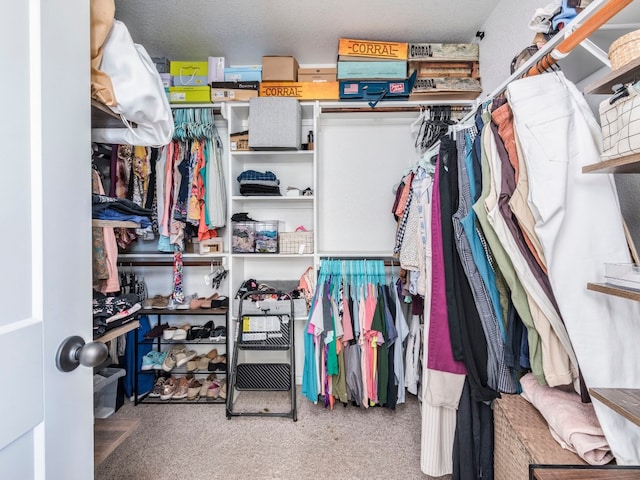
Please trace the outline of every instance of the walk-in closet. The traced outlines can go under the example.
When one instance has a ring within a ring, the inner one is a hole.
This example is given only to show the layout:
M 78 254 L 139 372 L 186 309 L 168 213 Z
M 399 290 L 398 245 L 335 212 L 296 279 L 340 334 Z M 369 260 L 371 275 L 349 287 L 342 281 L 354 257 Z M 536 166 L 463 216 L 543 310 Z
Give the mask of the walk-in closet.
M 6 126 L 2 129 L 8 169 L 0 183 L 5 214 L 3 297 L 7 313 L 0 322 L 0 349 L 7 364 L 4 395 L 0 395 L 0 480 L 19 479 L 363 479 L 520 480 L 640 478 L 640 375 L 637 342 L 640 337 L 640 216 L 636 213 L 640 149 L 640 2 L 632 0 L 489 0 L 456 2 L 364 1 L 179 2 L 142 0 L 36 1 L 8 5 L 2 30 Z

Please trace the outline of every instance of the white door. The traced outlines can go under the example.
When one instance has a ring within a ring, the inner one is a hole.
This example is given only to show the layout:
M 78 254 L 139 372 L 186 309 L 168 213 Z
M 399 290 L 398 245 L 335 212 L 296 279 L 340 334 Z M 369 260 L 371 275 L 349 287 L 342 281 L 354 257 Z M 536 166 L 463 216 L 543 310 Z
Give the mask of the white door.
M 89 0 L 0 0 L 0 116 L 0 255 L 2 259 L 0 270 L 0 357 L 3 372 L 0 385 L 0 479 L 72 479 L 85 480 L 93 478 L 93 442 L 92 369 L 81 366 L 69 373 L 60 373 L 55 366 L 55 356 L 59 345 L 68 336 L 77 335 L 91 341 L 90 115 L 89 50 Z

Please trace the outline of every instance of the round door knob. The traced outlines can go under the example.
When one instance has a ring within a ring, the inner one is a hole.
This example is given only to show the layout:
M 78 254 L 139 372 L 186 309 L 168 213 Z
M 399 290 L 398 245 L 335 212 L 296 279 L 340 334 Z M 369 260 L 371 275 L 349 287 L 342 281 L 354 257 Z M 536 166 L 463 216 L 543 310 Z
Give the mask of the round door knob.
M 87 344 L 82 337 L 76 336 L 70 336 L 63 341 L 58 350 L 56 357 L 56 365 L 59 370 L 65 372 L 72 371 L 80 365 L 87 367 L 95 367 L 101 365 L 108 358 L 108 348 L 104 343 L 98 342 L 91 342 Z

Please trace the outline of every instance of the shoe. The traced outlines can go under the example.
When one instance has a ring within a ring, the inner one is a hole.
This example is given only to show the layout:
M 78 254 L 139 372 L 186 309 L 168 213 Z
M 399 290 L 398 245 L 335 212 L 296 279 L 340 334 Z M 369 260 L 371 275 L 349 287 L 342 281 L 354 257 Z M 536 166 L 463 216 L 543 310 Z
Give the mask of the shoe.
M 221 385 L 219 394 L 220 398 L 225 399 L 227 398 L 227 384 L 225 379 L 220 380 L 220 382 Z
M 190 303 L 190 309 L 207 308 L 211 308 L 211 304 L 212 300 L 218 298 L 218 293 L 215 293 L 209 297 L 201 297 L 192 299 Z
M 207 392 L 209 388 L 213 381 L 217 378 L 215 374 L 212 373 L 207 376 L 205 380 L 201 382 L 201 388 L 199 394 L 199 396 L 203 397 L 207 397 Z
M 213 327 L 213 321 L 208 321 L 205 325 L 199 326 L 195 326 L 191 327 L 187 333 L 187 339 L 190 340 L 205 339 L 210 337 L 211 331 Z
M 152 370 L 157 363 L 158 357 L 158 352 L 152 350 L 144 355 L 142 359 L 141 366 L 141 370 L 145 371 Z
M 210 336 L 210 340 L 214 341 L 218 341 L 221 342 L 226 341 L 227 337 L 227 332 L 226 327 L 222 326 L 217 326 L 213 331 Z
M 177 381 L 177 385 L 173 394 L 172 399 L 182 399 L 187 398 L 188 394 L 188 387 L 189 379 L 186 377 L 179 377 Z
M 177 329 L 177 327 L 173 326 L 169 327 L 168 327 L 163 331 L 162 335 L 164 340 L 172 340 Z
M 162 390 L 160 397 L 161 400 L 170 400 L 173 396 L 177 386 L 177 380 L 173 377 L 169 377 L 163 385 Z
M 188 334 L 187 336 L 189 329 L 192 327 L 188 324 L 186 324 L 179 327 L 174 331 L 172 340 L 176 341 L 180 341 L 187 340 Z
M 145 332 L 144 338 L 147 339 L 153 339 L 162 336 L 165 329 L 168 328 L 168 324 L 160 324 L 162 325 L 157 325 L 155 326 L 146 333 Z
M 153 307 L 153 299 L 151 298 L 145 298 L 142 303 L 143 310 L 144 309 L 152 309 Z
M 207 398 L 216 399 L 217 399 L 220 393 L 220 388 L 221 386 L 219 381 L 217 380 L 213 380 L 209 387 L 207 391 Z
M 195 378 L 190 379 L 187 386 L 188 390 L 187 397 L 188 400 L 194 400 L 199 397 L 202 386 L 202 383 Z
M 197 369 L 201 371 L 206 371 L 208 368 L 209 358 L 206 356 L 198 356 L 199 359 L 197 363 Z
M 210 371 L 221 371 L 223 372 L 227 370 L 226 358 L 226 354 L 223 354 L 218 356 L 214 359 L 209 362 L 208 369 Z
M 184 310 L 189 309 L 191 308 L 190 304 L 193 299 L 197 297 L 197 293 L 196 293 L 189 295 L 185 295 L 184 299 L 181 303 L 175 302 L 176 308 L 178 310 Z
M 164 352 L 158 352 L 158 354 L 156 358 L 156 363 L 151 367 L 155 370 L 160 370 L 162 369 L 162 365 L 166 357 L 167 353 L 167 351 L 162 351 Z
M 166 309 L 168 305 L 169 299 L 168 295 L 167 297 L 160 295 L 156 295 L 150 299 L 150 305 L 152 309 Z
M 186 348 L 175 354 L 176 367 L 181 367 L 197 356 L 197 352 L 193 350 L 187 350 Z
M 212 300 L 209 308 L 218 309 L 228 308 L 229 304 L 229 298 L 225 296 L 221 296 L 216 299 Z
M 159 376 L 156 380 L 154 384 L 154 386 L 152 390 L 149 394 L 148 396 L 152 398 L 156 398 L 161 397 L 163 390 L 163 388 L 169 377 L 163 376 Z
M 186 350 L 186 345 L 182 344 L 176 344 L 171 347 L 167 353 L 165 358 L 162 364 L 162 370 L 169 372 L 175 367 L 177 366 L 177 355 L 182 352 Z
M 210 360 L 212 360 L 218 357 L 218 353 L 217 349 L 214 348 L 207 353 L 206 357 Z
M 187 362 L 186 367 L 187 372 L 194 372 L 198 370 L 198 366 L 200 361 L 202 357 L 198 355 L 197 356 Z

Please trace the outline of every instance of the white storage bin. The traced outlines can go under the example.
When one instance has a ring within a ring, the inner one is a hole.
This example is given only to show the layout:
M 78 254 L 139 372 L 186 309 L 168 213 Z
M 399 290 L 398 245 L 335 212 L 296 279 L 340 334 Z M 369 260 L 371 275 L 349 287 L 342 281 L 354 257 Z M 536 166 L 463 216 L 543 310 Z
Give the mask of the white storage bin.
M 276 97 L 256 97 L 250 99 L 249 122 L 249 147 L 254 150 L 299 150 L 301 146 L 301 107 L 299 102 L 296 98 Z
M 99 371 L 94 376 L 94 417 L 99 418 L 106 418 L 112 415 L 115 411 L 117 396 L 118 379 L 126 374 L 125 369 L 107 367 Z

